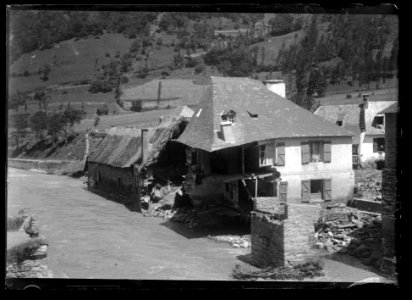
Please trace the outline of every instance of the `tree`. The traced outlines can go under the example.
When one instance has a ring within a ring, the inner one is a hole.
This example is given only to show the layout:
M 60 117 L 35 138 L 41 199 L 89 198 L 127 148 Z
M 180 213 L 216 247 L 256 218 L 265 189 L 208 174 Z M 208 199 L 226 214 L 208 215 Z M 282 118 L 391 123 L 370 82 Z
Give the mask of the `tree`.
M 72 130 L 74 124 L 79 124 L 83 117 L 83 114 L 81 110 L 71 109 L 73 108 L 69 107 L 63 112 L 62 122 L 64 122 L 64 129 L 65 143 L 67 146 L 67 134 L 68 130 Z
M 293 16 L 289 14 L 277 14 L 277 15 L 269 20 L 270 32 L 271 35 L 274 36 L 282 35 L 290 32 L 293 31 Z
M 19 113 L 14 116 L 14 126 L 16 131 L 15 132 L 15 136 L 17 147 L 18 149 L 20 145 L 19 143 L 20 141 L 20 137 L 24 137 L 27 131 L 26 130 L 27 126 L 28 128 L 28 121 L 27 121 L 29 113 Z
M 48 115 L 43 111 L 38 111 L 33 115 L 31 116 L 30 121 L 30 126 L 31 130 L 36 133 L 35 134 L 36 139 L 37 141 L 40 136 L 40 139 L 42 139 L 42 134 L 48 127 Z
M 34 99 L 35 100 L 37 100 L 39 104 L 39 109 L 42 110 L 44 109 L 45 110 L 47 109 L 48 99 L 49 101 L 49 96 L 47 96 L 44 90 L 39 91 L 35 92 Z
M 47 65 L 42 66 L 39 71 L 39 72 L 41 76 L 40 78 L 44 81 L 47 81 L 49 79 L 48 76 L 51 70 L 51 67 L 50 66 L 46 64 Z
M 54 113 L 49 116 L 47 126 L 48 132 L 52 137 L 52 141 L 54 146 L 58 138 L 59 133 L 64 129 L 66 122 L 64 115 L 59 113 Z

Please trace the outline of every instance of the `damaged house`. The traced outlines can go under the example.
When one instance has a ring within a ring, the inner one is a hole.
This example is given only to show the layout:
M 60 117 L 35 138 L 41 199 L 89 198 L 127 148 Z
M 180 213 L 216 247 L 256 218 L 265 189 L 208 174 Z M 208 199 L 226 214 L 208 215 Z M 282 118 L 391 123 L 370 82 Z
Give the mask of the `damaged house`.
M 113 200 L 124 203 L 134 209 L 140 209 L 140 198 L 142 190 L 147 188 L 147 177 L 155 178 L 159 175 L 167 180 L 182 176 L 185 171 L 185 147 L 180 144 L 171 142 L 172 139 L 178 138 L 185 128 L 193 112 L 190 108 L 185 106 L 174 109 L 170 115 L 160 118 L 158 127 L 141 129 L 132 127 L 113 127 L 109 129 L 106 136 L 89 156 L 87 160 L 88 182 L 88 187 L 91 191 Z
M 381 111 L 396 103 L 398 101 L 371 101 L 374 99 L 369 99 L 369 95 L 364 94 L 361 103 L 341 105 L 323 105 L 317 108 L 314 114 L 332 123 L 342 127 L 354 133 L 352 149 L 353 159 L 353 166 L 356 167 L 361 163 L 371 160 L 385 159 L 385 116 Z
M 194 205 L 202 205 L 211 201 L 221 203 L 239 210 L 252 210 L 254 205 L 253 198 L 257 199 L 256 203 L 273 203 L 277 201 L 303 203 L 350 199 L 353 195 L 354 177 L 352 166 L 352 133 L 341 127 L 332 124 L 302 108 L 274 92 L 279 90 L 277 80 L 264 83 L 247 78 L 212 77 L 211 82 L 204 94 L 189 124 L 177 141 L 187 146 L 187 162 L 189 169 L 184 186 Z

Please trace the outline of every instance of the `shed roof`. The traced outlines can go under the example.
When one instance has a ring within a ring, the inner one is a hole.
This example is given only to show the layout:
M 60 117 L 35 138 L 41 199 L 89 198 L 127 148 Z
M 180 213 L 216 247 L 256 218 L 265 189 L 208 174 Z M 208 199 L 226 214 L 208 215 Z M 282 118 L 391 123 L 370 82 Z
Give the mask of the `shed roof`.
M 385 109 L 378 113 L 381 113 L 379 114 L 393 113 L 397 113 L 399 112 L 399 108 L 398 103 L 395 103 L 391 105 Z
M 176 135 L 180 134 L 181 128 L 181 123 L 186 121 L 193 111 L 184 105 L 173 110 L 157 127 L 148 129 L 148 136 L 149 150 L 146 156 L 142 162 L 142 148 L 141 129 L 133 127 L 113 127 L 108 130 L 105 138 L 100 143 L 90 156 L 87 161 L 100 163 L 122 168 L 129 167 L 135 163 L 141 167 L 150 165 L 156 162 L 161 152 L 164 148 L 167 142 Z
M 252 142 L 277 138 L 304 137 L 337 136 L 352 136 L 351 132 L 332 124 L 267 89 L 262 82 L 242 77 L 212 77 L 211 82 L 204 93 L 197 109 L 186 129 L 177 141 L 194 148 L 202 149 L 210 152 Z M 218 136 L 221 121 L 221 113 L 230 110 L 236 111 L 236 121 L 232 126 L 235 143 L 226 142 Z

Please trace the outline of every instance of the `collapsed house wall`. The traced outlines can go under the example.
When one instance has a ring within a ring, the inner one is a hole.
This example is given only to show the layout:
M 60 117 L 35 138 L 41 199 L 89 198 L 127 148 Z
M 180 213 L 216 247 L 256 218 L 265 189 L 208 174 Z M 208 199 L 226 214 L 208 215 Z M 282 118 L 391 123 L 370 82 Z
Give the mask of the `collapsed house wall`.
M 118 168 L 103 164 L 91 162 L 88 162 L 88 186 L 89 190 L 95 193 L 122 203 L 134 203 L 139 204 L 140 190 L 140 180 L 137 174 L 132 173 L 132 167 L 126 168 Z
M 285 207 L 283 213 L 281 208 L 277 210 L 281 212 L 277 214 L 267 211 L 253 211 L 251 218 L 251 245 L 253 261 L 257 265 L 262 267 L 269 266 L 277 267 L 294 264 L 316 255 L 316 253 L 312 246 L 313 244 L 313 235 L 315 231 L 314 225 L 320 215 L 321 209 L 320 205 L 300 204 L 283 204 Z

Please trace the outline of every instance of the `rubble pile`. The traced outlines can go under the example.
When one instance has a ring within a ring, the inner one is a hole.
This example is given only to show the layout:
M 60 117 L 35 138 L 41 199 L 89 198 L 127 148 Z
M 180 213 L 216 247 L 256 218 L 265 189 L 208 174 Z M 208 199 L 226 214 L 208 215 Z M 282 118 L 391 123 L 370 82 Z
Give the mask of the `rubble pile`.
M 241 236 L 237 235 L 223 235 L 213 236 L 209 235 L 208 238 L 209 239 L 219 243 L 226 243 L 230 244 L 233 248 L 249 248 L 251 245 L 250 235 L 245 235 Z
M 377 265 L 382 256 L 381 235 L 381 216 L 378 214 L 369 214 L 345 207 L 336 207 L 326 211 L 324 215 L 319 221 L 316 226 L 316 231 L 314 235 L 315 247 L 326 251 L 332 253 L 336 252 L 353 256 L 359 258 L 364 265 Z
M 382 201 L 382 176 L 380 171 L 379 173 L 373 172 L 364 172 L 364 174 L 360 175 L 358 180 L 356 198 L 360 198 L 368 200 L 378 201 Z

